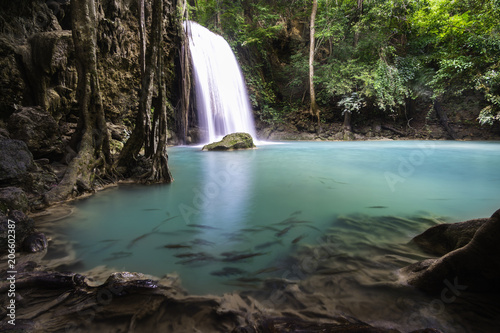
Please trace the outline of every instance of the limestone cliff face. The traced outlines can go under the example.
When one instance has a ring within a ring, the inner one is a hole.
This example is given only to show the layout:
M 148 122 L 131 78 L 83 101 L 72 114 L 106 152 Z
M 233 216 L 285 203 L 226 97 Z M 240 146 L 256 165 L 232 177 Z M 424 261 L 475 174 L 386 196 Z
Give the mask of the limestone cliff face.
M 0 138 L 24 141 L 35 159 L 44 159 L 43 164 L 50 168 L 61 170 L 60 174 L 64 174 L 65 166 L 75 155 L 78 147 L 71 139 L 77 128 L 79 114 L 76 96 L 78 80 L 71 22 L 70 0 L 19 0 L 10 2 L 3 2 L 0 8 Z M 134 124 L 141 86 L 140 55 L 140 43 L 137 0 L 101 0 L 96 2 L 98 76 L 105 114 L 113 149 L 119 149 L 128 138 L 129 130 Z M 165 0 L 165 28 L 162 35 L 164 39 L 164 63 L 168 64 L 165 84 L 169 93 L 169 105 L 176 105 L 176 79 L 175 61 L 178 54 L 181 30 L 177 20 L 175 0 Z M 146 14 L 146 30 L 150 28 L 151 0 L 145 0 Z M 24 184 L 0 184 L 0 188 L 7 186 L 18 186 L 27 192 L 30 202 L 35 200 Z
M 114 123 L 121 123 L 125 117 L 130 116 L 136 111 L 138 104 L 138 95 L 141 85 L 139 58 L 140 49 L 137 1 L 125 0 L 104 0 L 98 9 L 98 31 L 97 44 L 99 49 L 98 60 L 98 68 L 105 113 L 108 119 Z
M 27 75 L 30 71 L 31 63 L 29 60 L 31 52 L 31 47 L 28 39 L 40 32 L 54 31 L 62 28 L 43 1 L 22 0 L 13 2 L 4 2 L 0 8 L 0 116 L 3 121 L 11 115 L 14 111 L 14 104 L 34 105 L 35 101 L 34 90 Z
M 0 106 L 1 116 L 5 121 L 15 110 L 14 105 L 33 106 L 40 106 L 52 115 L 56 121 L 70 121 L 71 115 L 78 116 L 73 109 L 76 94 L 77 76 L 74 60 L 72 35 L 70 30 L 63 30 L 60 23 L 66 28 L 70 28 L 67 23 L 70 12 L 66 7 L 65 16 L 61 16 L 61 6 L 57 7 L 57 18 L 51 1 L 33 0 L 22 0 L 22 4 L 14 3 L 0 11 L 0 16 L 5 22 L 0 39 L 0 51 L 4 56 L 1 64 L 2 72 Z M 109 5 L 112 1 L 105 1 L 98 9 L 99 46 L 101 51 L 99 55 L 101 84 L 104 91 L 105 109 L 113 121 L 118 121 L 135 107 L 134 87 L 139 84 L 139 77 L 133 78 L 137 73 L 138 36 L 132 32 L 135 24 L 130 6 L 125 10 L 118 10 Z
M 40 106 L 52 115 L 56 121 L 76 122 L 75 94 L 77 82 L 77 75 L 74 59 L 70 19 L 69 0 L 21 0 L 1 6 L 0 11 L 0 117 L 5 122 L 16 109 L 15 105 L 28 106 Z M 140 49 L 137 13 L 137 2 L 129 0 L 102 0 L 97 5 L 98 48 L 99 76 L 105 111 L 107 119 L 116 124 L 131 116 L 137 108 L 140 79 L 139 57 Z M 172 43 L 165 47 L 169 50 L 174 50 L 178 29 L 170 23 L 164 33 Z M 146 1 L 146 11 L 150 10 L 150 1 Z M 165 15 L 174 15 L 173 11 Z

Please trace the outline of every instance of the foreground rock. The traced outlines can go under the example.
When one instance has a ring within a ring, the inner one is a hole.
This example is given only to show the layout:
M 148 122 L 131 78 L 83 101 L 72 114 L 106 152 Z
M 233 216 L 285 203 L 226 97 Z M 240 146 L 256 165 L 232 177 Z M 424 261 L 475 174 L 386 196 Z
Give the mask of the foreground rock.
M 34 161 L 32 155 L 25 142 L 4 137 L 0 137 L 0 211 L 6 213 L 10 210 L 19 210 L 25 213 L 29 212 L 33 208 L 41 208 L 45 205 L 41 202 L 41 195 L 50 189 L 58 183 L 57 177 L 49 164 L 49 160 L 45 159 Z
M 22 211 L 13 210 L 7 215 L 1 212 L 0 213 L 0 256 L 2 256 L 12 252 L 11 250 L 15 250 L 16 253 L 22 252 L 31 253 L 44 252 L 48 246 L 48 240 L 44 234 L 36 231 L 34 220 L 27 216 Z M 14 238 L 11 230 L 15 230 Z M 14 248 L 10 247 L 13 243 Z
M 23 295 L 22 300 L 16 303 L 16 329 L 32 332 L 74 331 L 85 332 L 215 332 L 346 332 L 397 333 L 397 330 L 374 327 L 350 317 L 341 315 L 314 316 L 314 311 L 307 311 L 308 320 L 302 314 L 290 312 L 283 313 L 276 309 L 266 307 L 251 296 L 235 294 L 227 294 L 223 296 L 189 296 L 179 286 L 176 279 L 169 277 L 157 280 L 143 274 L 126 272 L 114 273 L 101 284 L 96 284 L 88 277 L 73 273 L 46 272 L 31 261 L 19 266 L 16 278 L 16 293 Z M 4 310 L 0 315 L 0 330 L 10 329 L 8 313 Z M 5 273 L 0 273 L 2 280 L 0 284 L 0 292 L 5 293 L 9 287 L 9 282 L 5 278 Z M 435 329 L 415 332 L 440 332 Z
M 29 202 L 27 197 L 24 191 L 17 187 L 6 187 L 4 188 L 0 188 L 0 212 L 6 213 L 10 210 L 18 210 L 27 213 L 29 210 Z
M 233 133 L 225 136 L 221 141 L 212 143 L 204 146 L 202 150 L 207 151 L 228 151 L 244 149 L 250 149 L 255 148 L 251 135 L 247 133 Z
M 481 219 L 462 222 L 452 226 L 444 227 L 437 226 L 416 237 L 413 241 L 417 245 L 422 244 L 425 250 L 440 254 L 450 251 L 438 259 L 428 259 L 411 265 L 401 270 L 403 278 L 411 285 L 425 291 L 435 293 L 453 290 L 457 296 L 465 290 L 469 291 L 495 293 L 500 292 L 500 243 L 497 238 L 500 233 L 500 210 L 498 210 L 488 219 Z

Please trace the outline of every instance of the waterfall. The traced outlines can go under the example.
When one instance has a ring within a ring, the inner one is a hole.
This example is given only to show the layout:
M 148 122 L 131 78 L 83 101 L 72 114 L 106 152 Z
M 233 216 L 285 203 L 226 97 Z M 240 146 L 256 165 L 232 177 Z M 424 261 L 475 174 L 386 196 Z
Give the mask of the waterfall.
M 235 56 L 230 47 L 223 37 L 214 33 L 195 22 L 185 21 L 184 26 L 189 38 L 189 48 L 192 62 L 199 126 L 206 133 L 202 133 L 202 140 L 206 142 L 212 142 L 220 140 L 226 134 L 237 132 L 247 132 L 256 140 L 256 133 L 251 108 L 243 75 Z

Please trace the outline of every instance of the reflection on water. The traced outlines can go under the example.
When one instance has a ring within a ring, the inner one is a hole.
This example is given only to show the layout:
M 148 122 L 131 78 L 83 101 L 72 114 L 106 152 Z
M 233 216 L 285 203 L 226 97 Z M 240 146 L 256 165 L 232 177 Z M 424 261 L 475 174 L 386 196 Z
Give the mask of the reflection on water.
M 172 171 L 176 181 L 170 185 L 146 186 L 129 185 L 106 191 L 76 203 L 76 213 L 68 219 L 67 237 L 75 241 L 77 255 L 81 262 L 77 269 L 81 272 L 103 264 L 117 270 L 138 271 L 159 276 L 176 271 L 189 292 L 198 294 L 221 293 L 236 290 L 254 290 L 265 300 L 281 299 L 272 295 L 277 290 L 290 291 L 292 287 L 273 286 L 269 278 L 284 278 L 302 283 L 299 288 L 307 294 L 293 294 L 298 303 L 291 302 L 286 306 L 298 306 L 324 300 L 315 298 L 318 294 L 331 300 L 325 307 L 332 311 L 342 311 L 371 322 L 383 317 L 400 323 L 402 329 L 411 325 L 401 319 L 413 312 L 419 313 L 418 323 L 424 323 L 432 300 L 400 284 L 395 272 L 400 268 L 423 257 L 420 252 L 404 245 L 414 236 L 445 216 L 451 221 L 490 216 L 497 208 L 500 191 L 500 143 L 491 143 L 407 142 L 332 142 L 328 143 L 302 142 L 260 146 L 257 150 L 229 152 L 204 152 L 188 147 L 176 147 L 169 150 Z M 448 327 L 451 319 L 444 311 L 435 327 Z
M 252 164 L 256 155 L 255 150 L 249 153 L 245 152 L 243 159 L 238 156 L 229 156 L 227 152 L 218 152 L 206 154 L 201 170 L 203 187 L 194 190 L 194 194 L 198 197 L 194 201 L 199 207 L 199 219 L 200 223 L 223 229 L 227 233 L 236 232 L 244 226 L 249 214 L 249 209 L 250 197 L 253 192 L 254 174 L 254 170 Z M 229 154 L 234 155 L 234 152 Z

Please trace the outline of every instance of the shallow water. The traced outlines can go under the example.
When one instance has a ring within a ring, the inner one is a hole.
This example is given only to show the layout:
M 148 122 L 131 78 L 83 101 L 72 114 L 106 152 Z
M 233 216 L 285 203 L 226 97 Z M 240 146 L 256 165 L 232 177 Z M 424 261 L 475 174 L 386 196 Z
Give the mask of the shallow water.
M 175 182 L 169 185 L 142 186 L 126 185 L 104 191 L 75 204 L 76 212 L 66 220 L 64 234 L 74 242 L 80 263 L 70 269 L 82 272 L 99 265 L 106 265 L 117 270 L 137 271 L 158 276 L 177 271 L 186 290 L 195 294 L 214 294 L 257 287 L 263 278 L 284 277 L 290 272 L 288 258 L 313 245 L 321 243 L 324 236 L 333 231 L 338 236 L 346 233 L 335 232 L 335 228 L 345 228 L 344 216 L 365 215 L 351 229 L 349 241 L 340 239 L 339 244 L 361 244 L 368 239 L 370 245 L 368 253 L 376 246 L 381 255 L 397 255 L 396 264 L 382 267 L 380 277 L 391 275 L 396 268 L 413 259 L 412 254 L 394 253 L 391 248 L 409 241 L 413 236 L 429 227 L 428 221 L 441 217 L 456 221 L 489 216 L 499 207 L 500 189 L 500 143 L 466 142 L 430 142 L 401 141 L 397 142 L 298 142 L 259 146 L 256 150 L 228 152 L 202 152 L 192 147 L 176 147 L 169 149 L 170 163 Z M 396 222 L 371 227 L 370 216 L 425 216 L 421 223 L 414 217 L 411 224 L 398 226 Z M 370 267 L 370 255 L 356 264 Z

